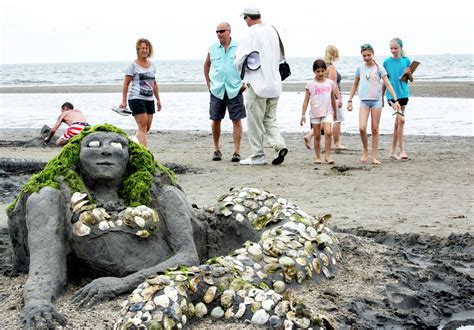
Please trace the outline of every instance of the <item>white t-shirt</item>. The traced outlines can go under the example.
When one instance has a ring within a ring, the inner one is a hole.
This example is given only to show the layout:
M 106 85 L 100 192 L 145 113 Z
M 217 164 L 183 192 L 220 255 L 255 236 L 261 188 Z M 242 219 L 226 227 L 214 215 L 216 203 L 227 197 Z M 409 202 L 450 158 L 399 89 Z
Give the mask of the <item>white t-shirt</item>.
M 155 76 L 156 70 L 154 65 L 151 61 L 149 68 L 144 68 L 139 65 L 134 61 L 129 66 L 126 70 L 125 74 L 133 77 L 132 84 L 128 96 L 128 100 L 136 99 L 140 99 L 148 101 L 153 101 L 154 99 L 153 89 L 155 81 Z

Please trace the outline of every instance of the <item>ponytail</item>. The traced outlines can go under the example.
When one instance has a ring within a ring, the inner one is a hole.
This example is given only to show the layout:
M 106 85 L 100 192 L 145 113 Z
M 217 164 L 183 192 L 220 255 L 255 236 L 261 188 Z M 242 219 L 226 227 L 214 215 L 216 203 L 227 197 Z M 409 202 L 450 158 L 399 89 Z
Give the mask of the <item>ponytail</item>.
M 406 57 L 406 53 L 403 48 L 403 43 L 401 39 L 399 38 L 393 38 L 390 43 L 396 43 L 401 49 L 401 55 L 402 57 Z

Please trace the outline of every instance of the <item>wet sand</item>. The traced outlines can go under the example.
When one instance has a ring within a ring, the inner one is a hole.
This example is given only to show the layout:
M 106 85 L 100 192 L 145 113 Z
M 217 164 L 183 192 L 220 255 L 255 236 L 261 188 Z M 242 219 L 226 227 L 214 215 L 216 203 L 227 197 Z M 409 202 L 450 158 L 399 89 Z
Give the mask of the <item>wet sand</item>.
M 411 91 L 411 95 L 417 97 L 427 97 L 474 98 L 474 82 L 455 82 L 445 81 L 441 82 L 433 81 L 415 81 L 410 85 Z M 122 85 L 71 85 L 69 86 L 38 86 L 16 87 L 0 87 L 0 94 L 5 93 L 61 93 L 65 94 L 70 93 L 121 93 Z M 207 92 L 207 86 L 204 84 L 159 84 L 160 92 Z M 306 83 L 290 82 L 283 82 L 283 92 L 299 92 L 304 91 Z M 343 81 L 340 88 L 347 94 L 351 87 L 352 81 Z
M 288 199 L 310 214 L 319 215 L 330 213 L 334 216 L 329 225 L 338 232 L 345 258 L 336 277 L 323 284 L 305 284 L 296 290 L 298 296 L 309 303 L 313 312 L 325 314 L 338 326 L 351 326 L 370 327 L 388 325 L 407 327 L 437 326 L 448 322 L 462 312 L 460 318 L 469 324 L 474 324 L 472 296 L 473 256 L 473 238 L 469 233 L 474 232 L 473 211 L 473 137 L 406 136 L 406 145 L 409 161 L 392 161 L 388 156 L 391 136 L 381 136 L 379 155 L 382 164 L 377 166 L 359 162 L 361 143 L 358 135 L 343 135 L 341 141 L 349 148 L 333 155 L 336 165 L 313 165 L 314 151 L 304 148 L 302 134 L 284 134 L 290 152 L 281 166 L 243 166 L 229 162 L 233 149 L 231 134 L 225 134 L 222 138 L 223 161 L 211 162 L 212 138 L 209 132 L 154 132 L 150 133 L 150 149 L 159 161 L 183 165 L 187 170 L 177 177 L 190 202 L 202 207 L 212 204 L 231 187 L 252 186 L 264 189 Z M 73 327 L 90 326 L 110 326 L 119 311 L 119 302 L 109 302 L 90 309 L 84 309 L 70 304 L 69 298 L 77 287 L 71 286 L 59 300 L 58 309 L 67 314 Z M 0 152 L 3 157 L 47 161 L 60 150 L 54 147 L 28 147 L 24 142 L 34 138 L 35 134 L 28 131 L 1 129 L 0 134 Z M 26 276 L 13 278 L 0 277 L 0 312 L 4 317 L 0 327 L 15 326 L 21 307 L 21 293 Z M 220 329 L 224 326 L 222 322 L 203 320 L 195 327 Z M 244 136 L 242 156 L 249 156 L 248 142 Z M 0 227 L 5 232 L 6 218 L 3 211 L 0 217 Z M 4 208 L 12 198 L 3 195 L 0 207 Z M 1 179 L 14 185 L 6 172 Z M 270 161 L 274 151 L 266 148 L 267 157 Z M 244 325 L 231 324 L 226 327 L 240 328 Z M 19 187 L 28 176 L 16 182 Z

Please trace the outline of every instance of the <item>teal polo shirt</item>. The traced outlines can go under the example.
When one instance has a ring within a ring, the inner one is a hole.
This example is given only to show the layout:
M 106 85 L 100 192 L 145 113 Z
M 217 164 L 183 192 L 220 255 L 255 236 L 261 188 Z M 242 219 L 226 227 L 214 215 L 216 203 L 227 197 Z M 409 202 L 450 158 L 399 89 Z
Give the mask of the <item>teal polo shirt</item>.
M 241 88 L 242 82 L 240 75 L 234 65 L 235 55 L 238 44 L 231 39 L 230 44 L 226 51 L 220 43 L 213 44 L 209 49 L 211 64 L 209 78 L 210 76 L 210 92 L 216 97 L 222 100 L 224 97 L 225 92 L 227 92 L 228 98 L 231 99 L 237 96 Z

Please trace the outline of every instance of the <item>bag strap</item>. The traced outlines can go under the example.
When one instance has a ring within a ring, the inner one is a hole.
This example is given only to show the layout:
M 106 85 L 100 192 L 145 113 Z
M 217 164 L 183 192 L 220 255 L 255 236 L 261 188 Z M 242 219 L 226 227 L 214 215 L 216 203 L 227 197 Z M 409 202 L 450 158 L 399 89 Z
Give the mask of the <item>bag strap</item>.
M 284 61 L 285 59 L 285 54 L 284 47 L 279 34 L 277 30 L 274 26 L 272 26 L 276 32 L 279 40 L 280 50 L 282 54 L 283 58 Z

